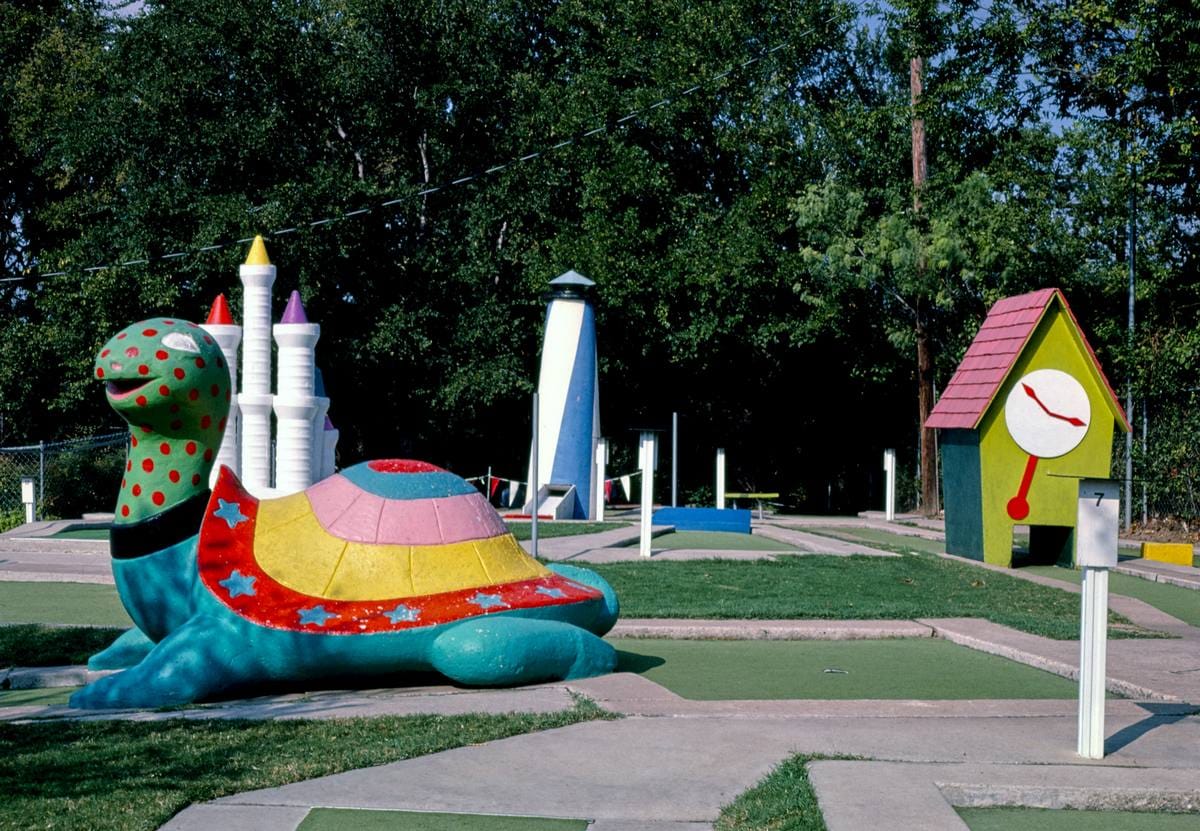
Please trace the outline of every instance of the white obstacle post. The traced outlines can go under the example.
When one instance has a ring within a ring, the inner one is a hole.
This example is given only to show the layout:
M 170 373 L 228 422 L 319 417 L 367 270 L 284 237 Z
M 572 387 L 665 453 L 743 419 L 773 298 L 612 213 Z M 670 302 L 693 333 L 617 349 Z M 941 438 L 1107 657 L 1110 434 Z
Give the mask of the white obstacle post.
M 656 464 L 656 436 L 654 431 L 644 430 L 640 434 L 640 449 L 639 453 L 642 478 L 640 540 L 640 556 L 649 558 L 651 555 L 653 489 L 654 471 Z
M 677 507 L 678 461 L 678 412 L 672 412 L 672 480 L 671 503 L 672 507 Z
M 716 508 L 720 510 L 725 508 L 725 450 L 719 447 L 716 452 L 716 491 L 715 498 Z
M 532 500 L 531 523 L 531 554 L 535 559 L 538 555 L 538 523 L 539 501 L 538 467 L 539 435 L 539 394 L 534 391 L 532 407 L 532 436 L 529 491 Z
M 601 437 L 596 439 L 595 450 L 595 461 L 596 479 L 593 491 L 593 500 L 594 504 L 592 514 L 594 521 L 603 523 L 605 511 L 605 494 L 606 466 L 608 458 L 608 444 L 605 438 Z
M 1108 579 L 1109 570 L 1117 565 L 1118 522 L 1120 483 L 1110 479 L 1081 479 L 1079 483 L 1076 534 L 1076 562 L 1082 569 L 1080 659 L 1078 723 L 1078 755 L 1090 759 L 1104 758 Z
M 35 481 L 33 477 L 29 476 L 21 477 L 21 497 L 24 510 L 26 523 L 32 523 L 35 518 Z
M 896 463 L 896 449 L 885 449 L 883 465 L 885 473 L 885 519 L 890 522 L 895 520 Z

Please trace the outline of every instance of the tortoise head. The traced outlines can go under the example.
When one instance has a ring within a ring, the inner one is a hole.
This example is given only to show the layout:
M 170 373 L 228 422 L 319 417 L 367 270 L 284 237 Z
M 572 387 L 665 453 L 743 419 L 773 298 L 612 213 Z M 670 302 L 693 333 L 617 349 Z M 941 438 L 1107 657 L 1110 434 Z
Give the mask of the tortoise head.
M 212 337 L 196 324 L 176 319 L 154 318 L 128 326 L 108 341 L 97 355 L 94 375 L 105 382 L 108 402 L 130 425 L 144 432 L 174 438 L 204 438 L 214 446 L 219 445 L 232 395 L 230 376 L 220 348 Z

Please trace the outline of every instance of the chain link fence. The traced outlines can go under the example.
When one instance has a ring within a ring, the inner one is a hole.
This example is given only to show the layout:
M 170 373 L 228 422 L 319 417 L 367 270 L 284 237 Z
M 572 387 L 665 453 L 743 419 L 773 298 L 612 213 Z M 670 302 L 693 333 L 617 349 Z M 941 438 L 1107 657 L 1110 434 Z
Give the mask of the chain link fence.
M 22 500 L 22 479 L 27 477 L 33 480 L 36 519 L 75 518 L 87 512 L 110 511 L 115 501 L 128 444 L 128 433 L 123 431 L 106 435 L 59 442 L 48 442 L 17 447 L 0 447 L 0 530 L 5 530 L 25 522 L 25 509 Z

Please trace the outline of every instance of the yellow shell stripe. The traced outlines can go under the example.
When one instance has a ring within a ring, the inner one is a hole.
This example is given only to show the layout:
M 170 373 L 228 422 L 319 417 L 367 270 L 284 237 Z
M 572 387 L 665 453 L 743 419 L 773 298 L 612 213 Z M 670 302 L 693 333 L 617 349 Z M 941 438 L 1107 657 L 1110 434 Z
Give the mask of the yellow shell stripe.
M 397 599 L 469 589 L 548 576 L 552 573 L 527 554 L 510 534 L 479 540 L 432 546 L 383 545 L 351 542 L 334 537 L 322 528 L 303 492 L 280 499 L 265 500 L 259 504 L 254 540 L 255 561 L 270 577 L 291 590 L 319 598 L 355 601 Z

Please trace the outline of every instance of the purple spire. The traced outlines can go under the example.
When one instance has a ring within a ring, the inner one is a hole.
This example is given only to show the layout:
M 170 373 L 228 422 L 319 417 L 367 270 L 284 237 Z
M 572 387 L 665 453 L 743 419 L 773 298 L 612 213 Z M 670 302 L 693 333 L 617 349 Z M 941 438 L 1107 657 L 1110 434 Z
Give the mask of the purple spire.
M 293 290 L 290 296 L 280 322 L 283 324 L 305 324 L 309 323 L 298 291 Z
M 327 431 L 336 429 L 333 423 L 328 415 L 325 416 L 324 429 Z

